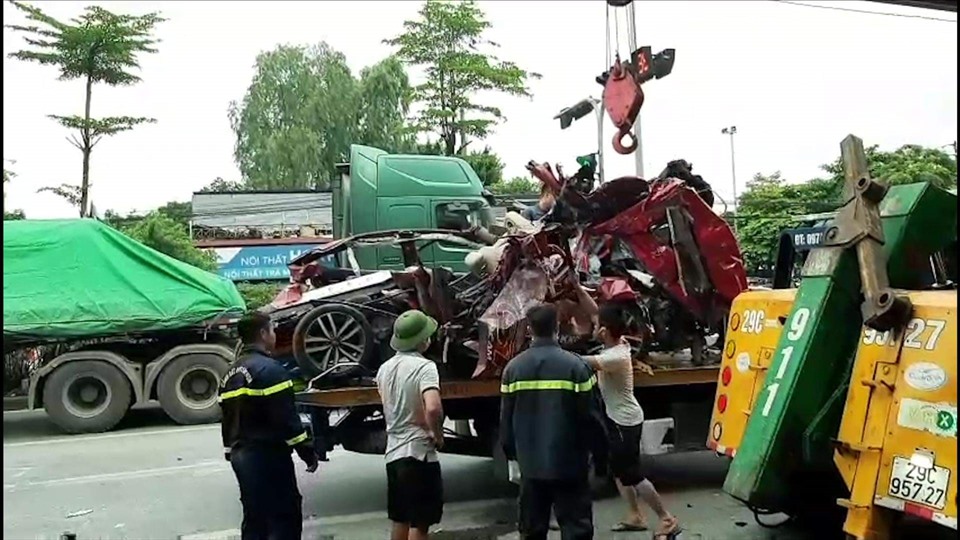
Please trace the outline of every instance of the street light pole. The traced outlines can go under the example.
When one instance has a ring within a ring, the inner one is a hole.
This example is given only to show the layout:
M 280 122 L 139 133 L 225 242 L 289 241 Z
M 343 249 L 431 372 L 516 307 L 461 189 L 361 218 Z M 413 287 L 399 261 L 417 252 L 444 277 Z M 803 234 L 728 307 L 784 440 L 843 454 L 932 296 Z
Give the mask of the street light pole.
M 735 156 L 735 148 L 734 137 L 737 132 L 736 126 L 723 127 L 721 131 L 722 134 L 729 135 L 730 139 L 731 169 L 732 179 L 734 211 L 734 231 L 737 232 L 738 228 L 738 220 L 736 215 L 738 210 L 738 198 L 736 177 Z

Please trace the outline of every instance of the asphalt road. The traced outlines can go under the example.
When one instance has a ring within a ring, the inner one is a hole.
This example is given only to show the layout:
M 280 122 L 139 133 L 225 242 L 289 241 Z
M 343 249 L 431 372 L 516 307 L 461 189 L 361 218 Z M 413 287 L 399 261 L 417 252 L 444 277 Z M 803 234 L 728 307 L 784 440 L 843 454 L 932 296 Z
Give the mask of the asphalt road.
M 117 430 L 103 435 L 65 436 L 39 412 L 5 412 L 3 416 L 4 459 L 3 538 L 9 540 L 57 539 L 63 531 L 75 532 L 80 540 L 102 539 L 169 540 L 225 540 L 236 537 L 240 516 L 239 494 L 229 464 L 222 459 L 218 425 L 177 427 L 157 409 L 135 411 Z M 833 534 L 811 534 L 789 529 L 769 530 L 756 525 L 750 512 L 719 490 L 726 472 L 726 460 L 705 452 L 646 458 L 646 471 L 684 526 L 683 540 L 832 540 Z M 300 488 L 304 496 L 305 539 L 383 540 L 389 527 L 385 514 L 386 483 L 382 458 L 336 451 L 316 474 L 308 474 L 298 462 Z M 510 487 L 495 480 L 491 460 L 454 456 L 441 456 L 447 502 L 438 540 L 516 539 L 513 523 L 515 508 Z M 606 498 L 593 504 L 598 539 L 646 538 L 650 536 L 609 532 L 609 527 L 622 517 L 623 506 L 616 498 Z M 920 538 L 914 528 L 900 538 Z
M 238 527 L 240 513 L 239 494 L 230 466 L 223 459 L 218 425 L 183 427 L 173 425 L 158 409 L 138 411 L 116 431 L 97 435 L 64 436 L 39 412 L 3 413 L 4 461 L 3 538 L 15 540 L 56 539 L 63 531 L 77 532 L 79 540 L 96 538 L 171 539 L 197 532 L 226 530 Z M 385 476 L 382 457 L 336 451 L 315 475 L 306 473 L 298 462 L 305 518 L 385 511 Z M 452 502 L 506 497 L 505 487 L 494 480 L 490 460 L 445 455 L 442 462 L 448 499 Z

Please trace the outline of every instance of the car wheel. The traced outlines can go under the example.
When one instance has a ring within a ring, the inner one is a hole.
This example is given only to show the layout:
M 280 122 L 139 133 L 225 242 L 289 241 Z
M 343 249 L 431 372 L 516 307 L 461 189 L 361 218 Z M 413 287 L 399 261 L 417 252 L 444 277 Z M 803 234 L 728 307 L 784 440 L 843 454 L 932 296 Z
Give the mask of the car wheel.
M 311 378 L 340 364 L 355 363 L 369 369 L 376 357 L 375 350 L 376 346 L 371 325 L 364 315 L 355 307 L 339 304 L 323 304 L 310 311 L 298 322 L 293 335 L 293 352 L 298 365 L 306 376 Z

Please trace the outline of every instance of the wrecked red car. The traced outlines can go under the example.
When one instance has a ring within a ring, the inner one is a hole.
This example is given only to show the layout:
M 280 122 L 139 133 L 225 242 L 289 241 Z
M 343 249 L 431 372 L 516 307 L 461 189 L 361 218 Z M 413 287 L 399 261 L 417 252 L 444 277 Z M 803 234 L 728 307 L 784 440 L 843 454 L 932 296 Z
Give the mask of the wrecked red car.
M 291 283 L 268 308 L 277 324 L 278 347 L 291 353 L 314 388 L 363 384 L 392 353 L 388 344 L 394 318 L 405 309 L 419 308 L 439 320 L 440 328 L 429 355 L 437 361 L 443 377 L 466 378 L 498 377 L 506 362 L 525 347 L 528 339 L 524 319 L 525 311 L 538 302 L 555 302 L 567 317 L 577 312 L 575 287 L 578 282 L 599 302 L 619 302 L 629 315 L 630 339 L 637 352 L 690 350 L 695 365 L 709 361 L 705 351 L 711 343 L 721 343 L 725 318 L 733 298 L 748 286 L 736 238 L 725 221 L 712 210 L 712 190 L 684 161 L 676 161 L 651 182 L 631 176 L 602 183 L 597 189 L 569 179 L 545 164 L 529 163 L 529 172 L 557 194 L 557 204 L 545 218 L 527 231 L 496 236 L 485 230 L 462 231 L 421 230 L 376 232 L 342 239 L 302 255 L 291 263 Z M 457 276 L 445 268 L 424 268 L 417 251 L 436 241 L 455 243 L 475 250 L 466 260 L 477 271 Z M 368 272 L 356 268 L 354 250 L 385 244 L 400 245 L 406 270 Z M 589 332 L 574 332 L 575 325 L 563 325 L 561 339 L 567 347 L 585 353 L 598 346 Z M 340 268 L 323 267 L 318 261 L 333 255 L 349 263 Z

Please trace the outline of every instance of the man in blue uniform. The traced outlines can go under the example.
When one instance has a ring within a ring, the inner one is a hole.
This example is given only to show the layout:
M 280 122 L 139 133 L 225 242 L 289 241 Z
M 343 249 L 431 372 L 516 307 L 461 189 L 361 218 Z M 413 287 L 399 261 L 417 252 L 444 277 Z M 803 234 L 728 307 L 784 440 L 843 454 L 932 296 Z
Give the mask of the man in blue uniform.
M 269 316 L 256 312 L 245 316 L 237 325 L 242 347 L 222 382 L 219 399 L 222 410 L 222 434 L 225 456 L 231 463 L 239 484 L 243 515 L 241 530 L 242 540 L 300 540 L 302 530 L 301 496 L 298 490 L 291 449 L 307 464 L 307 472 L 314 472 L 318 465 L 318 458 L 302 425 L 295 405 L 293 383 L 285 369 L 269 355 L 276 341 L 273 326 Z
M 525 540 L 546 540 L 552 508 L 564 540 L 585 540 L 593 538 L 592 507 L 589 485 L 590 454 L 601 460 L 605 460 L 607 437 L 599 401 L 595 391 L 596 379 L 591 369 L 577 356 L 560 348 L 557 342 L 558 316 L 555 306 L 545 304 L 529 309 L 527 316 L 533 341 L 530 347 L 508 363 L 502 375 L 501 440 L 507 459 L 518 463 L 520 478 L 520 533 Z

